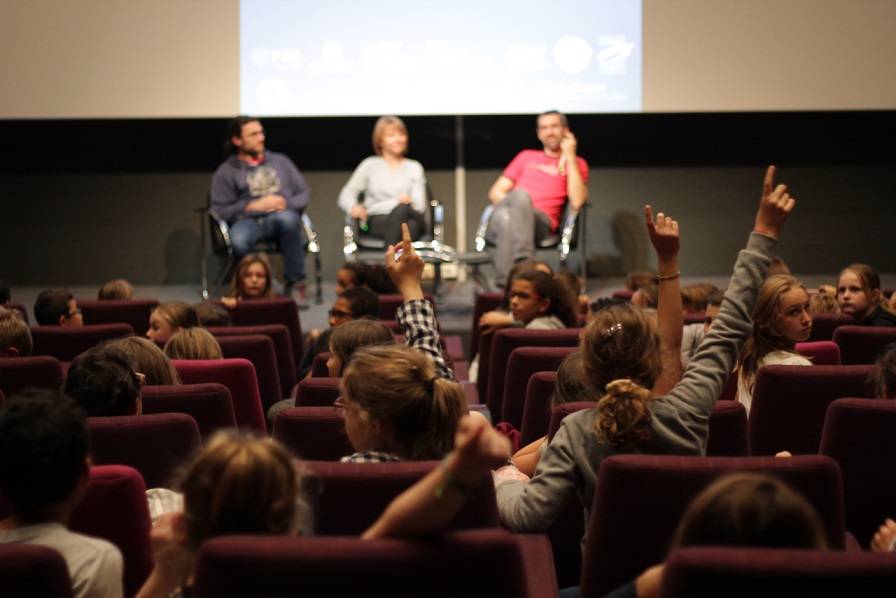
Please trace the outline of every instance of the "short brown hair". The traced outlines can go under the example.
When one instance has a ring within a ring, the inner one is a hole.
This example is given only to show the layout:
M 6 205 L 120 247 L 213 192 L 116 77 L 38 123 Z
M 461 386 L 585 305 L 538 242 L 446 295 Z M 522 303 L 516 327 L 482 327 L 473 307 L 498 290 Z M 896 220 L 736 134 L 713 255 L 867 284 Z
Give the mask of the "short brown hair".
M 155 343 L 144 337 L 131 336 L 126 338 L 110 340 L 107 345 L 122 353 L 129 361 L 133 370 L 145 376 L 145 385 L 173 385 L 181 383 L 180 377 L 168 358 Z
M 18 356 L 27 356 L 31 354 L 33 346 L 32 338 L 29 327 L 25 322 L 17 310 L 0 307 L 0 358 L 11 348 L 16 349 Z
M 310 519 L 311 511 L 301 492 L 300 478 L 288 451 L 275 441 L 227 431 L 216 433 L 184 473 L 179 487 L 184 496 L 184 512 L 188 547 L 196 551 L 207 538 L 230 534 L 288 534 L 306 526 Z
M 134 291 L 132 286 L 127 280 L 119 278 L 111 280 L 102 285 L 98 292 L 98 300 L 128 300 L 132 299 Z
M 372 138 L 372 143 L 375 154 L 382 155 L 381 141 L 387 127 L 394 126 L 398 128 L 407 136 L 408 132 L 407 128 L 402 119 L 396 116 L 389 115 L 385 116 L 381 116 L 376 122 L 373 129 Z M 404 152 L 407 153 L 407 145 Z
M 220 345 L 212 334 L 200 327 L 195 327 L 180 330 L 171 336 L 165 344 L 164 353 L 169 359 L 222 359 L 223 355 Z
M 198 325 L 198 318 L 194 309 L 190 304 L 182 301 L 172 301 L 159 304 L 152 312 L 155 313 L 166 321 L 174 328 L 190 328 Z
M 389 345 L 395 343 L 394 333 L 379 321 L 366 319 L 360 319 L 347 322 L 333 329 L 329 341 L 329 350 L 340 359 L 344 370 L 355 352 L 362 347 L 374 345 Z

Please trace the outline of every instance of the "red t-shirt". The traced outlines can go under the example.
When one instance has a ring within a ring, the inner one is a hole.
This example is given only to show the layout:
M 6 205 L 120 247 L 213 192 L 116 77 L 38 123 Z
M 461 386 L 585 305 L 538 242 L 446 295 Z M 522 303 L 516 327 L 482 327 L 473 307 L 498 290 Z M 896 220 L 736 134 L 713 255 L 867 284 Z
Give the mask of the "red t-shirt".
M 567 177 L 565 173 L 561 174 L 558 167 L 560 158 L 548 156 L 543 150 L 522 150 L 504 170 L 503 175 L 514 182 L 514 188 L 522 188 L 528 192 L 535 207 L 549 216 L 553 230 L 557 230 L 567 196 Z M 588 164 L 582 157 L 577 157 L 576 161 L 584 184 L 588 183 Z

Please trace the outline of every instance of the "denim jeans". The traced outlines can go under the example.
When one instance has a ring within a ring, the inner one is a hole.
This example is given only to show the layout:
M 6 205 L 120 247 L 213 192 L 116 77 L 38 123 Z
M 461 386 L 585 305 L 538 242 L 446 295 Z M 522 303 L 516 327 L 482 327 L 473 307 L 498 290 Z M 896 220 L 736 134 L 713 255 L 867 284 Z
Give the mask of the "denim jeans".
M 229 228 L 236 261 L 254 250 L 255 245 L 260 241 L 275 242 L 284 259 L 284 275 L 287 285 L 305 280 L 304 251 L 305 240 L 302 232 L 300 212 L 288 209 L 278 212 L 246 218 L 237 221 Z

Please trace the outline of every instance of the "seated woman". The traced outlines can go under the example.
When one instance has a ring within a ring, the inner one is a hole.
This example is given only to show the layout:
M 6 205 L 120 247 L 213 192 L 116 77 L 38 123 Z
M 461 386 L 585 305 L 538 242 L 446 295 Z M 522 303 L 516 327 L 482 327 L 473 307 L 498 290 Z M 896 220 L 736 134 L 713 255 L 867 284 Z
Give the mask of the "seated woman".
M 183 497 L 169 492 L 165 500 L 154 503 L 170 511 L 160 516 L 151 533 L 155 567 L 137 596 L 147 598 L 187 595 L 192 586 L 197 553 L 205 540 L 221 535 L 238 534 L 296 535 L 310 533 L 313 514 L 303 492 L 302 475 L 287 451 L 274 440 L 249 437 L 232 432 L 219 432 L 205 446 L 202 452 L 186 470 L 178 487 Z M 464 418 L 458 426 L 453 449 L 438 467 L 395 499 L 363 535 L 362 539 L 425 536 L 445 529 L 463 505 L 469 495 L 489 474 L 489 469 L 507 459 L 510 444 L 481 420 Z
M 151 313 L 149 321 L 149 327 L 145 336 L 158 345 L 164 345 L 172 335 L 180 330 L 198 326 L 198 317 L 192 306 L 182 301 L 174 301 L 159 304 Z
M 738 382 L 737 401 L 743 404 L 749 414 L 757 372 L 765 365 L 811 365 L 810 361 L 796 352 L 795 345 L 808 339 L 811 333 L 812 319 L 808 311 L 809 299 L 807 292 L 798 280 L 788 275 L 776 275 L 767 278 L 761 289 L 752 313 L 753 331 L 749 339 L 745 343 L 738 362 Z
M 534 476 L 526 483 L 517 469 L 509 465 L 496 472 L 496 493 L 500 517 L 506 526 L 516 532 L 538 532 L 548 530 L 569 500 L 577 495 L 584 509 L 591 511 L 599 466 L 606 456 L 622 453 L 673 454 L 705 454 L 710 413 L 735 363 L 738 347 L 751 331 L 750 313 L 780 232 L 795 203 L 784 185 L 773 185 L 775 167 L 768 167 L 753 229 L 745 249 L 740 252 L 717 319 L 681 379 L 669 391 L 655 394 L 651 390 L 666 370 L 656 321 L 637 307 L 628 305 L 610 306 L 597 313 L 585 330 L 580 344 L 585 372 L 600 399 L 595 407 L 568 415 L 540 459 Z M 671 218 L 658 216 L 655 228 L 658 257 L 663 257 L 659 268 L 660 306 L 666 287 L 677 281 L 678 225 Z
M 388 245 L 397 244 L 402 238 L 400 224 L 407 222 L 412 239 L 417 239 L 422 231 L 426 207 L 425 178 L 423 167 L 419 162 L 405 157 L 408 147 L 408 131 L 402 120 L 394 116 L 382 116 L 377 121 L 372 134 L 373 147 L 376 155 L 364 159 L 354 172 L 339 195 L 338 204 L 346 214 L 361 221 L 361 227 L 371 235 L 383 238 Z M 363 203 L 357 202 L 363 192 Z
M 251 253 L 242 258 L 238 264 L 232 277 L 230 290 L 227 296 L 221 299 L 222 304 L 231 309 L 235 307 L 238 301 L 244 299 L 257 299 L 273 297 L 271 267 L 266 254 L 262 253 Z
M 896 326 L 896 315 L 882 294 L 879 274 L 868 265 L 854 262 L 840 273 L 837 289 L 837 297 L 842 313 L 852 316 L 858 325 L 867 326 Z

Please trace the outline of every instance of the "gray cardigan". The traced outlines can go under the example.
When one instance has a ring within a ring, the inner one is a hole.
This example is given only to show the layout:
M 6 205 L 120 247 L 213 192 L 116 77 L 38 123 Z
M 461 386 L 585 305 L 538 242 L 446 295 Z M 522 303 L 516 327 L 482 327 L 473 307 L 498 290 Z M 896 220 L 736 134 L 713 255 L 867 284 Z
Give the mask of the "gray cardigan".
M 755 233 L 750 236 L 746 249 L 740 252 L 717 319 L 676 386 L 666 395 L 657 397 L 649 403 L 652 433 L 635 447 L 636 452 L 651 454 L 705 455 L 710 413 L 732 370 L 740 347 L 753 328 L 749 315 L 768 267 L 775 240 Z M 549 527 L 572 495 L 576 493 L 587 512 L 592 506 L 598 471 L 601 461 L 617 452 L 613 448 L 599 441 L 593 428 L 598 412 L 597 408 L 575 412 L 567 417 L 541 457 L 530 482 L 510 481 L 500 482 L 496 489 L 499 512 L 502 520 L 511 530 L 521 532 L 542 532 Z
M 378 156 L 371 156 L 362 161 L 356 169 L 340 193 L 338 203 L 343 212 L 349 213 L 352 207 L 357 204 L 359 193 L 364 192 L 364 207 L 369 215 L 387 215 L 398 206 L 398 197 L 403 194 L 410 195 L 412 207 L 419 213 L 426 212 L 425 186 L 426 181 L 423 167 L 417 160 L 404 159 L 396 170 L 390 170 L 385 160 Z

